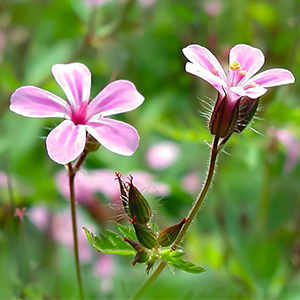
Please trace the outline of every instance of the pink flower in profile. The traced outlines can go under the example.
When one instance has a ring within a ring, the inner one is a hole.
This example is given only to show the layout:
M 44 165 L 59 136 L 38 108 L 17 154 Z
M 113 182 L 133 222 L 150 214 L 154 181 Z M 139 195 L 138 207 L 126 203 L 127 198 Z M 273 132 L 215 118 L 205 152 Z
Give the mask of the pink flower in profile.
M 133 110 L 142 104 L 144 97 L 139 93 L 131 82 L 124 80 L 118 80 L 108 84 L 91 102 L 90 100 L 91 74 L 87 67 L 80 63 L 73 63 L 69 64 L 57 64 L 52 67 L 52 72 L 55 79 L 63 90 L 68 100 L 68 102 L 49 92 L 36 87 L 30 86 L 21 87 L 15 91 L 11 98 L 10 110 L 18 114 L 28 117 L 42 118 L 47 117 L 58 117 L 66 119 L 52 130 L 47 137 L 46 142 L 47 151 L 51 159 L 60 164 L 66 164 L 74 160 L 81 154 L 85 147 L 87 132 L 99 142 L 102 146 L 115 153 L 128 156 L 133 154 L 138 146 L 139 141 L 139 137 L 135 128 L 123 122 L 108 118 L 108 116 Z
M 160 170 L 166 168 L 170 166 L 178 159 L 179 155 L 179 148 L 177 144 L 173 142 L 169 141 L 164 141 L 159 143 L 158 143 L 149 148 L 149 149 L 146 154 L 146 158 L 148 163 L 151 168 Z
M 231 133 L 232 128 L 236 121 L 235 119 L 240 110 L 238 106 L 239 100 L 243 101 L 243 106 L 246 110 L 244 118 L 249 118 L 256 107 L 252 107 L 252 103 L 267 92 L 267 88 L 292 83 L 296 80 L 290 71 L 278 68 L 264 71 L 256 75 L 254 74 L 263 66 L 265 59 L 263 53 L 259 49 L 243 44 L 235 45 L 230 51 L 229 56 L 229 67 L 226 73 L 217 59 L 209 50 L 199 45 L 190 45 L 183 49 L 184 54 L 190 62 L 186 63 L 186 71 L 203 79 L 212 85 L 218 91 L 219 95 L 218 99 L 215 105 L 210 124 L 211 133 L 220 137 L 224 137 Z
M 299 159 L 300 147 L 299 142 L 295 136 L 289 131 L 284 129 L 279 129 L 271 128 L 269 131 L 269 135 L 277 140 L 285 146 L 287 150 L 287 155 L 283 170 L 284 175 L 285 174 L 289 174 L 294 169 L 297 164 Z

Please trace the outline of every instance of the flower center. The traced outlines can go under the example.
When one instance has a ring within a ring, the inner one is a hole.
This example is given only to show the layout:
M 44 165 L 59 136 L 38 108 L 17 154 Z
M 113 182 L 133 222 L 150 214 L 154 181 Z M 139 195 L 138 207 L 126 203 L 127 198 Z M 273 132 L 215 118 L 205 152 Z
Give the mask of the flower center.
M 80 106 L 77 107 L 72 109 L 71 122 L 72 120 L 75 125 L 81 124 L 85 124 L 86 120 L 86 114 L 88 105 L 88 101 L 85 101 L 81 103 Z
M 240 63 L 236 61 L 234 61 L 229 65 L 229 69 L 234 70 L 239 70 L 241 67 Z

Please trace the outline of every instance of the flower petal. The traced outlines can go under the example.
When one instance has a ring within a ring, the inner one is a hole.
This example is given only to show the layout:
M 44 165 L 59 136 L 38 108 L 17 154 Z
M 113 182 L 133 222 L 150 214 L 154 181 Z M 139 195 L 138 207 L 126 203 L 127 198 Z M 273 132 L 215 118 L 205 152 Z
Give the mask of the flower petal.
M 241 70 L 246 71 L 247 73 L 243 79 L 241 80 L 240 84 L 243 84 L 245 82 L 257 72 L 263 65 L 265 60 L 264 55 L 261 50 L 257 49 L 248 45 L 240 44 L 235 46 L 230 50 L 229 58 L 229 62 L 230 66 L 233 62 L 238 62 L 240 65 Z
M 59 164 L 66 164 L 76 159 L 83 151 L 85 146 L 86 138 L 86 133 L 85 126 L 81 125 L 75 125 L 71 120 L 65 120 L 52 130 L 47 137 L 46 142 L 47 149 L 49 157 L 54 161 Z
M 101 113 L 102 116 L 107 116 L 129 111 L 133 110 L 142 104 L 144 100 L 144 98 L 137 90 L 134 84 L 129 81 L 125 80 L 117 80 L 107 85 L 92 101 L 89 105 L 87 115 L 87 119 L 89 119 L 95 115 Z
M 96 121 L 90 122 L 87 123 L 87 131 L 102 145 L 109 150 L 120 155 L 129 156 L 133 154 L 137 148 L 139 143 L 139 136 L 135 128 L 127 124 L 113 119 L 105 118 L 101 118 Z
M 185 48 L 182 50 L 187 59 L 191 61 L 193 64 L 201 66 L 202 68 L 206 70 L 213 75 L 217 77 L 219 77 L 224 81 L 226 80 L 226 76 L 223 69 L 221 65 L 215 56 L 209 50 L 204 47 L 194 44 L 196 45 L 190 45 Z M 202 78 L 205 80 L 207 79 Z
M 239 86 L 237 87 L 233 87 L 232 86 L 231 91 L 242 97 L 243 96 L 247 96 L 252 99 L 256 99 L 260 97 L 266 93 L 267 91 L 267 89 L 263 87 L 259 86 L 258 86 L 251 88 L 246 89 L 246 91 L 243 87 L 239 87 Z
M 26 86 L 17 89 L 13 94 L 11 98 L 10 110 L 14 112 L 23 116 L 30 117 L 40 118 L 49 117 L 58 117 L 63 118 L 66 116 L 70 116 L 70 107 L 68 103 L 59 97 L 49 92 L 39 88 L 32 86 Z
M 256 82 L 254 83 L 258 84 L 263 87 L 271 87 L 278 86 L 286 84 L 290 84 L 295 82 L 295 78 L 291 72 L 285 69 L 275 68 L 277 69 L 273 69 L 267 70 L 258 74 L 251 78 L 251 81 Z
M 214 75 L 210 72 L 205 69 L 199 65 L 197 65 L 189 62 L 187 63 L 186 64 L 185 69 L 187 72 L 192 74 L 198 77 L 203 79 L 209 83 L 216 89 L 217 89 L 219 93 L 223 96 L 225 95 L 223 86 L 226 90 L 226 85 L 224 81 L 219 77 Z
M 53 65 L 52 69 L 52 73 L 55 79 L 60 86 L 63 90 L 72 107 L 73 106 L 76 107 L 80 105 L 84 101 L 89 101 L 91 85 L 91 74 L 88 68 L 84 65 L 80 63 L 72 63 L 70 64 L 57 64 Z

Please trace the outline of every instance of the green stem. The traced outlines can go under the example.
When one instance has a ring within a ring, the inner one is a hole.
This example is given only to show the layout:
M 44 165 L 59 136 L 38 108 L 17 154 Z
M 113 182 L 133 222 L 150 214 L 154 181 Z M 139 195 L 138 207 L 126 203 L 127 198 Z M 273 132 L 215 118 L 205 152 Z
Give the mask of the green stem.
M 133 300 L 135 300 L 140 299 L 140 298 L 149 287 L 155 280 L 159 275 L 165 267 L 167 263 L 165 261 L 161 261 L 157 268 L 155 270 L 152 274 L 144 284 L 138 292 L 132 299 Z
M 72 163 L 67 164 L 68 170 L 69 179 L 70 195 L 70 202 L 71 208 L 72 222 L 73 238 L 73 242 L 75 261 L 76 270 L 77 278 L 79 289 L 80 299 L 84 299 L 82 284 L 80 268 L 79 256 L 78 245 L 77 229 L 76 214 L 75 199 L 74 180 L 76 173 L 73 168 Z
M 216 163 L 217 156 L 219 152 L 218 141 L 219 143 L 219 137 L 215 136 L 212 147 L 211 152 L 210 163 L 208 172 L 206 180 L 204 185 L 194 205 L 187 218 L 187 221 L 182 228 L 176 240 L 172 246 L 171 249 L 175 250 L 178 246 L 184 236 L 190 225 L 197 213 L 207 193 L 213 178 L 214 171 Z M 161 261 L 158 266 L 153 273 L 137 293 L 132 299 L 135 300 L 139 299 L 143 294 L 159 275 L 163 270 L 167 264 L 165 261 Z
M 187 222 L 184 225 L 172 247 L 173 250 L 177 248 L 178 244 L 180 243 L 191 223 L 195 217 L 207 193 L 209 188 L 212 181 L 213 176 L 218 152 L 218 145 L 219 137 L 216 136 L 214 139 L 213 144 L 211 151 L 210 163 L 208 172 L 206 180 L 204 185 L 194 205 L 187 218 Z

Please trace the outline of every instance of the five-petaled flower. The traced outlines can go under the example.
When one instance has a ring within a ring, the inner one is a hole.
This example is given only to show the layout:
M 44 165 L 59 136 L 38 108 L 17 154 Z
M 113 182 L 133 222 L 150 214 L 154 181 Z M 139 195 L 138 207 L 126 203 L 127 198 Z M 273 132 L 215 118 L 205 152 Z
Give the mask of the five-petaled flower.
M 80 63 L 72 63 L 70 64 L 57 64 L 52 67 L 53 76 L 64 92 L 68 100 L 68 102 L 49 92 L 39 88 L 31 86 L 22 87 L 16 90 L 11 98 L 10 110 L 18 114 L 28 117 L 42 118 L 47 117 L 60 117 L 66 119 L 51 131 L 46 140 L 46 145 L 48 153 L 51 159 L 60 164 L 66 164 L 77 158 L 83 151 L 85 147 L 87 134 L 88 133 L 102 145 L 109 150 L 115 153 L 128 156 L 134 154 L 139 142 L 139 137 L 135 128 L 123 122 L 108 118 L 108 116 L 133 110 L 143 103 L 144 97 L 139 93 L 131 82 L 124 80 L 118 80 L 110 83 L 90 102 L 91 74 L 87 67 Z
M 258 98 L 267 92 L 266 88 L 293 83 L 295 79 L 291 72 L 287 70 L 278 68 L 267 70 L 254 76 L 254 74 L 264 65 L 264 55 L 259 49 L 243 44 L 235 45 L 230 51 L 229 58 L 229 67 L 227 75 L 216 57 L 207 49 L 198 45 L 190 45 L 183 49 L 183 52 L 190 62 L 186 63 L 186 71 L 205 80 L 218 90 L 219 96 L 214 108 L 210 123 L 210 127 L 211 133 L 221 137 L 229 136 L 233 132 L 242 130 L 237 130 L 239 113 L 239 102 L 242 101 L 242 116 L 248 123 L 252 116 L 257 107 L 256 103 L 252 105 L 252 101 L 258 101 Z

